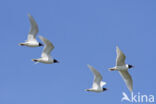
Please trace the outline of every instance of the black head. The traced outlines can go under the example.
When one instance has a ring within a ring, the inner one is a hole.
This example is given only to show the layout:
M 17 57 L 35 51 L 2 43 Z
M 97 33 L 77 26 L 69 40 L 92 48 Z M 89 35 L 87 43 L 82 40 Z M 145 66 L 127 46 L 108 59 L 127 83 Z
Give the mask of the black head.
M 43 46 L 43 44 L 39 43 L 39 46 Z
M 54 63 L 59 63 L 59 61 L 58 61 L 55 59 L 54 58 Z
M 106 91 L 107 89 L 108 88 L 103 88 L 103 91 Z
M 134 67 L 135 66 L 129 65 L 128 66 L 129 69 Z

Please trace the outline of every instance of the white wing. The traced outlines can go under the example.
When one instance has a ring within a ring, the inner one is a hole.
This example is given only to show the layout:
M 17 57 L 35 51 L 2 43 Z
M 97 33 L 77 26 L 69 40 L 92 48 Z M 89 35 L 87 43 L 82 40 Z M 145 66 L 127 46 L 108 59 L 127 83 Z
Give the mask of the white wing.
M 102 77 L 100 73 L 90 65 L 88 65 L 89 68 L 92 72 L 94 76 L 94 79 L 92 87 L 95 89 L 97 89 L 103 87 L 103 85 L 107 84 L 106 83 L 102 81 Z
M 44 42 L 45 45 L 41 56 L 42 57 L 50 57 L 50 54 L 51 52 L 54 48 L 53 44 L 48 40 L 41 36 L 38 37 Z
M 28 36 L 27 41 L 36 41 L 36 35 L 38 32 L 38 26 L 36 22 L 33 17 L 29 14 L 28 15 L 31 26 Z
M 120 66 L 125 65 L 125 61 L 126 57 L 122 51 L 120 50 L 118 46 L 116 48 L 117 57 L 116 60 L 116 66 Z
M 133 82 L 131 77 L 129 73 L 127 72 L 129 71 L 119 71 L 119 72 L 123 79 L 126 84 L 127 87 L 130 91 L 131 93 L 133 89 Z

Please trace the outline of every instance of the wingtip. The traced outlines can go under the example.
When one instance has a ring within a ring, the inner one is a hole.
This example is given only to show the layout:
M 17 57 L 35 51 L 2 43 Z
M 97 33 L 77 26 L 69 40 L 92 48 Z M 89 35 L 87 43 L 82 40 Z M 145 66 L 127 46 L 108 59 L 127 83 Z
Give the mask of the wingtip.
M 130 93 L 134 92 L 133 91 L 133 89 L 129 89 Z
M 21 43 L 18 43 L 18 46 L 21 46 Z
M 20 43 L 17 45 L 21 46 L 24 46 L 24 43 Z
M 91 91 L 88 89 L 84 89 L 84 91 L 89 92 L 87 91 Z
M 133 86 L 127 86 L 127 87 L 131 94 L 133 91 Z
M 112 71 L 117 70 L 114 68 L 115 67 L 107 69 L 110 71 Z
M 31 61 L 37 62 L 37 59 L 32 59 Z

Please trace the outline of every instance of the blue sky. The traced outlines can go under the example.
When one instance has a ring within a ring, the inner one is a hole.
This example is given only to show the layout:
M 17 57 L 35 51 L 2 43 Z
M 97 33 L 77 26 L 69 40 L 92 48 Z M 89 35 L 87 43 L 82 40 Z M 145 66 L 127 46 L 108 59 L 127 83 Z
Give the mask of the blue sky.
M 1 51 L 0 58 L 1 56 L 0 77 L 0 104 L 96 104 L 121 104 L 122 92 L 126 92 L 129 96 L 130 94 L 121 77 L 118 72 L 110 72 L 107 68 L 115 66 L 116 52 L 115 46 L 118 45 L 120 48 L 127 56 L 126 63 L 134 65 L 135 67 L 129 71 L 133 78 L 134 88 L 134 93 L 149 94 L 156 95 L 155 72 L 156 74 L 155 64 L 156 54 L 156 1 L 154 0 L 41 0 L 0 0 L 0 28 L 1 39 L 0 43 Z M 17 44 L 26 40 L 30 25 L 27 14 L 32 14 L 39 26 L 39 34 L 49 39 L 55 46 L 52 56 L 61 62 L 58 64 L 53 64 L 49 65 L 45 64 L 34 64 L 31 59 L 40 57 L 42 47 L 33 48 L 17 46 L 19 45 Z M 85 92 L 83 89 L 90 88 L 92 84 L 93 76 L 86 64 L 89 64 L 96 68 L 103 76 L 103 81 L 106 81 L 108 90 L 102 93 Z M 125 102 L 125 103 L 129 104 L 131 103 Z

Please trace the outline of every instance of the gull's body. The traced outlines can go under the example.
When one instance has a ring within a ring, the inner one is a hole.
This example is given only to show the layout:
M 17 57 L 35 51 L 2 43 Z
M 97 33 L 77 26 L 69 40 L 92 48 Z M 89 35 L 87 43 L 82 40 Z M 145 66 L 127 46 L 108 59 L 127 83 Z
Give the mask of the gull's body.
M 27 40 L 23 43 L 18 44 L 20 45 L 23 46 L 34 47 L 38 47 L 43 45 L 36 40 L 36 36 L 38 32 L 38 26 L 36 22 L 33 17 L 29 14 L 28 15 L 31 26 L 30 30 L 28 34 Z
M 43 63 L 47 64 L 58 63 L 58 61 L 57 60 L 52 58 L 50 54 L 51 52 L 54 48 L 53 44 L 48 40 L 41 36 L 38 37 L 43 41 L 45 45 L 43 51 L 41 55 L 41 58 L 36 59 L 32 59 L 32 61 Z
M 116 66 L 112 68 L 110 68 L 111 71 L 118 70 L 116 71 L 120 71 L 119 72 L 127 86 L 130 91 L 132 92 L 133 88 L 133 82 L 131 77 L 129 73 L 128 74 L 128 69 L 132 68 L 134 66 L 127 64 L 125 64 L 125 61 L 126 57 L 123 52 L 118 48 L 120 47 L 116 47 L 117 58 L 116 59 Z
M 106 90 L 108 89 L 102 87 L 107 83 L 102 81 L 102 77 L 100 73 L 98 71 L 91 66 L 89 64 L 88 67 L 92 72 L 94 76 L 94 80 L 93 83 L 92 88 L 88 89 L 85 90 L 87 91 L 98 92 L 102 92 Z

